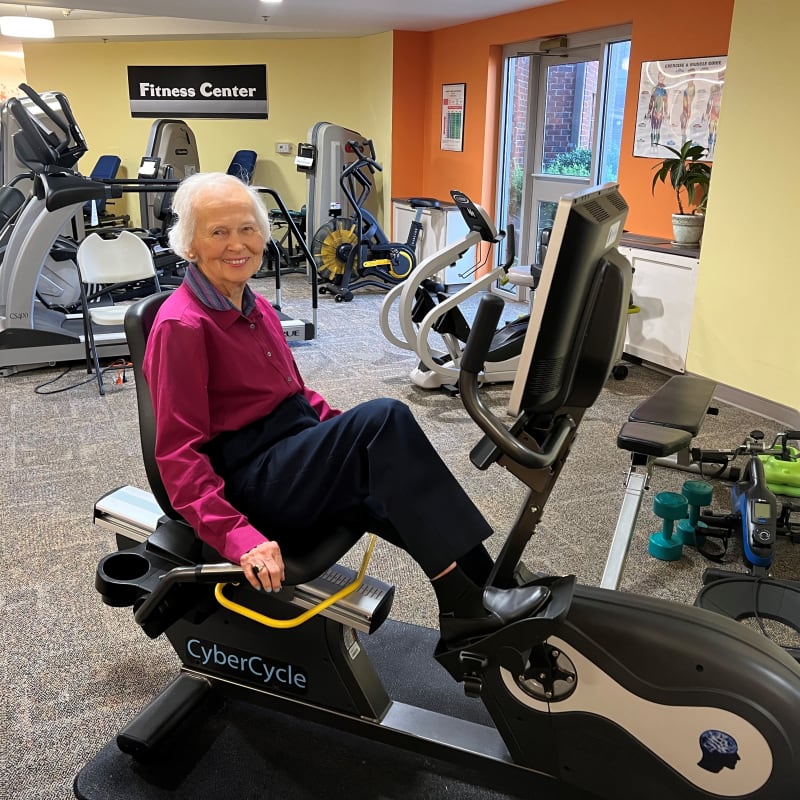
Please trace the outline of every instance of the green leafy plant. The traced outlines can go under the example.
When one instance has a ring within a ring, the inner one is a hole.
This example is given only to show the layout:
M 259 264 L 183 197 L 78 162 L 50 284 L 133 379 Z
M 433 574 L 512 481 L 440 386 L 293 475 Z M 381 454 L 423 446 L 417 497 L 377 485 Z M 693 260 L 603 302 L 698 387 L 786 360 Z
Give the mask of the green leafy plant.
M 666 158 L 654 166 L 655 172 L 652 183 L 653 194 L 658 181 L 670 185 L 675 192 L 679 215 L 705 213 L 708 191 L 711 175 L 711 165 L 702 160 L 708 156 L 706 148 L 689 140 L 683 144 L 680 150 L 661 144 L 675 156 Z M 684 207 L 683 195 L 687 199 Z M 691 210 L 686 212 L 685 207 Z
M 543 165 L 543 172 L 549 174 L 556 174 L 560 175 L 585 177 L 590 175 L 592 154 L 590 149 L 582 148 L 575 148 L 560 153 Z

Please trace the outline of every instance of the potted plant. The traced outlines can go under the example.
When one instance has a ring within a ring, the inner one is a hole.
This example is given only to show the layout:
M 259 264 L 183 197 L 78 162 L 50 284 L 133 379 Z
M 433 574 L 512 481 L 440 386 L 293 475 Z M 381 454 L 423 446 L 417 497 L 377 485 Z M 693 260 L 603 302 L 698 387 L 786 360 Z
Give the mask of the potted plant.
M 674 237 L 674 243 L 681 245 L 697 245 L 702 235 L 707 198 L 711 174 L 711 165 L 703 160 L 707 155 L 707 149 L 689 140 L 683 144 L 679 150 L 667 145 L 660 145 L 671 152 L 673 157 L 665 158 L 654 166 L 655 172 L 652 183 L 653 194 L 658 182 L 669 183 L 676 195 L 678 213 L 672 214 Z

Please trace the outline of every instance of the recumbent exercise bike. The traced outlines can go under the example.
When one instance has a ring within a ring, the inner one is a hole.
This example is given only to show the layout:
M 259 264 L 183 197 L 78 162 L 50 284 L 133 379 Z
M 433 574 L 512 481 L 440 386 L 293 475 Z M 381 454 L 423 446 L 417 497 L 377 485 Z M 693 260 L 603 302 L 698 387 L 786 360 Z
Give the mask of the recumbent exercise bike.
M 573 576 L 533 578 L 532 583 L 549 587 L 550 601 L 534 615 L 451 650 L 440 643 L 434 656 L 467 692 L 482 701 L 495 725 L 478 725 L 392 701 L 384 691 L 355 630 L 373 631 L 387 616 L 394 588 L 366 577 L 367 588 L 295 626 L 297 612 L 320 600 L 322 584 L 342 588 L 326 571 L 361 535 L 360 530 L 334 529 L 323 539 L 325 552 L 285 553 L 287 587 L 277 595 L 253 591 L 237 565 L 211 562 L 193 531 L 175 515 L 161 485 L 153 455 L 153 423 L 147 387 L 138 371 L 137 390 L 145 465 L 153 491 L 167 516 L 156 522 L 154 532 L 130 548 L 133 527 L 127 519 L 121 549 L 100 560 L 95 585 L 110 606 L 133 606 L 136 621 L 151 638 L 165 633 L 183 663 L 177 678 L 118 735 L 119 747 L 139 758 L 154 751 L 207 693 L 246 699 L 255 704 L 320 721 L 419 752 L 471 759 L 479 765 L 500 763 L 532 784 L 546 777 L 607 800 L 745 797 L 755 800 L 795 799 L 800 765 L 800 666 L 778 647 L 723 615 L 661 600 L 577 585 Z M 516 417 L 509 427 L 485 406 L 478 390 L 483 357 L 499 318 L 503 301 L 491 295 L 483 299 L 462 361 L 461 396 L 468 412 L 486 434 L 470 456 L 479 469 L 498 463 L 530 488 L 489 580 L 498 587 L 520 582 L 519 562 L 568 456 L 583 415 L 598 397 L 622 348 L 631 283 L 631 267 L 616 249 L 628 206 L 611 184 L 562 197 L 509 409 Z M 146 336 L 161 299 L 153 296 L 135 305 L 126 323 L 134 364 L 140 364 Z

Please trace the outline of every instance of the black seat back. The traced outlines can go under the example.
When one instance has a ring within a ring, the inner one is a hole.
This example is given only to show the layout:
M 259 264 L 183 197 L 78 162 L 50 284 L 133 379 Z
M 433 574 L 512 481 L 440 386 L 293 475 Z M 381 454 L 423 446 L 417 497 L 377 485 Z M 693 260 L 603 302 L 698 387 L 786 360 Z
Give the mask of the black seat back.
M 148 337 L 158 311 L 165 300 L 170 296 L 170 292 L 159 292 L 131 305 L 125 315 L 124 326 L 130 352 L 135 377 L 141 445 L 146 475 L 155 499 L 166 515 L 174 519 L 180 519 L 180 515 L 173 508 L 161 479 L 155 458 L 155 447 L 156 425 L 150 393 L 142 371 L 142 366 Z
M 147 340 L 159 310 L 171 292 L 161 292 L 149 296 L 131 305 L 125 315 L 124 325 L 135 376 L 141 445 L 147 479 L 154 497 L 166 515 L 175 520 L 181 520 L 181 516 L 173 507 L 162 481 L 155 457 L 156 425 L 151 396 L 142 369 Z M 295 585 L 309 581 L 323 573 L 353 546 L 363 536 L 363 527 L 355 527 L 345 524 L 331 523 L 310 539 L 316 542 L 313 550 L 309 552 L 292 551 L 289 547 L 282 546 L 287 585 Z M 210 554 L 208 560 L 222 560 L 217 554 Z

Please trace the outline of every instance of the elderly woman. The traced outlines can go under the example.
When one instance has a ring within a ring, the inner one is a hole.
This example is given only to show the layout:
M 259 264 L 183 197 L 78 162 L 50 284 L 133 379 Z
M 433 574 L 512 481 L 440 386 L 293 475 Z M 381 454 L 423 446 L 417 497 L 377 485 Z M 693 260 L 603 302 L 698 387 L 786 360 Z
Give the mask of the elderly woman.
M 157 428 L 156 457 L 171 502 L 203 540 L 229 561 L 241 564 L 248 582 L 257 590 L 278 591 L 285 577 L 282 553 L 308 550 L 334 523 L 358 524 L 407 551 L 430 579 L 439 604 L 441 637 L 450 646 L 493 631 L 509 621 L 529 615 L 548 599 L 542 588 L 483 589 L 493 562 L 482 544 L 492 530 L 442 461 L 404 403 L 378 398 L 341 413 L 304 384 L 273 308 L 247 284 L 258 269 L 269 234 L 268 217 L 257 192 L 234 177 L 218 173 L 198 173 L 181 182 L 172 202 L 177 220 L 169 235 L 173 251 L 190 262 L 183 283 L 161 307 L 149 338 L 143 368 L 152 396 Z

